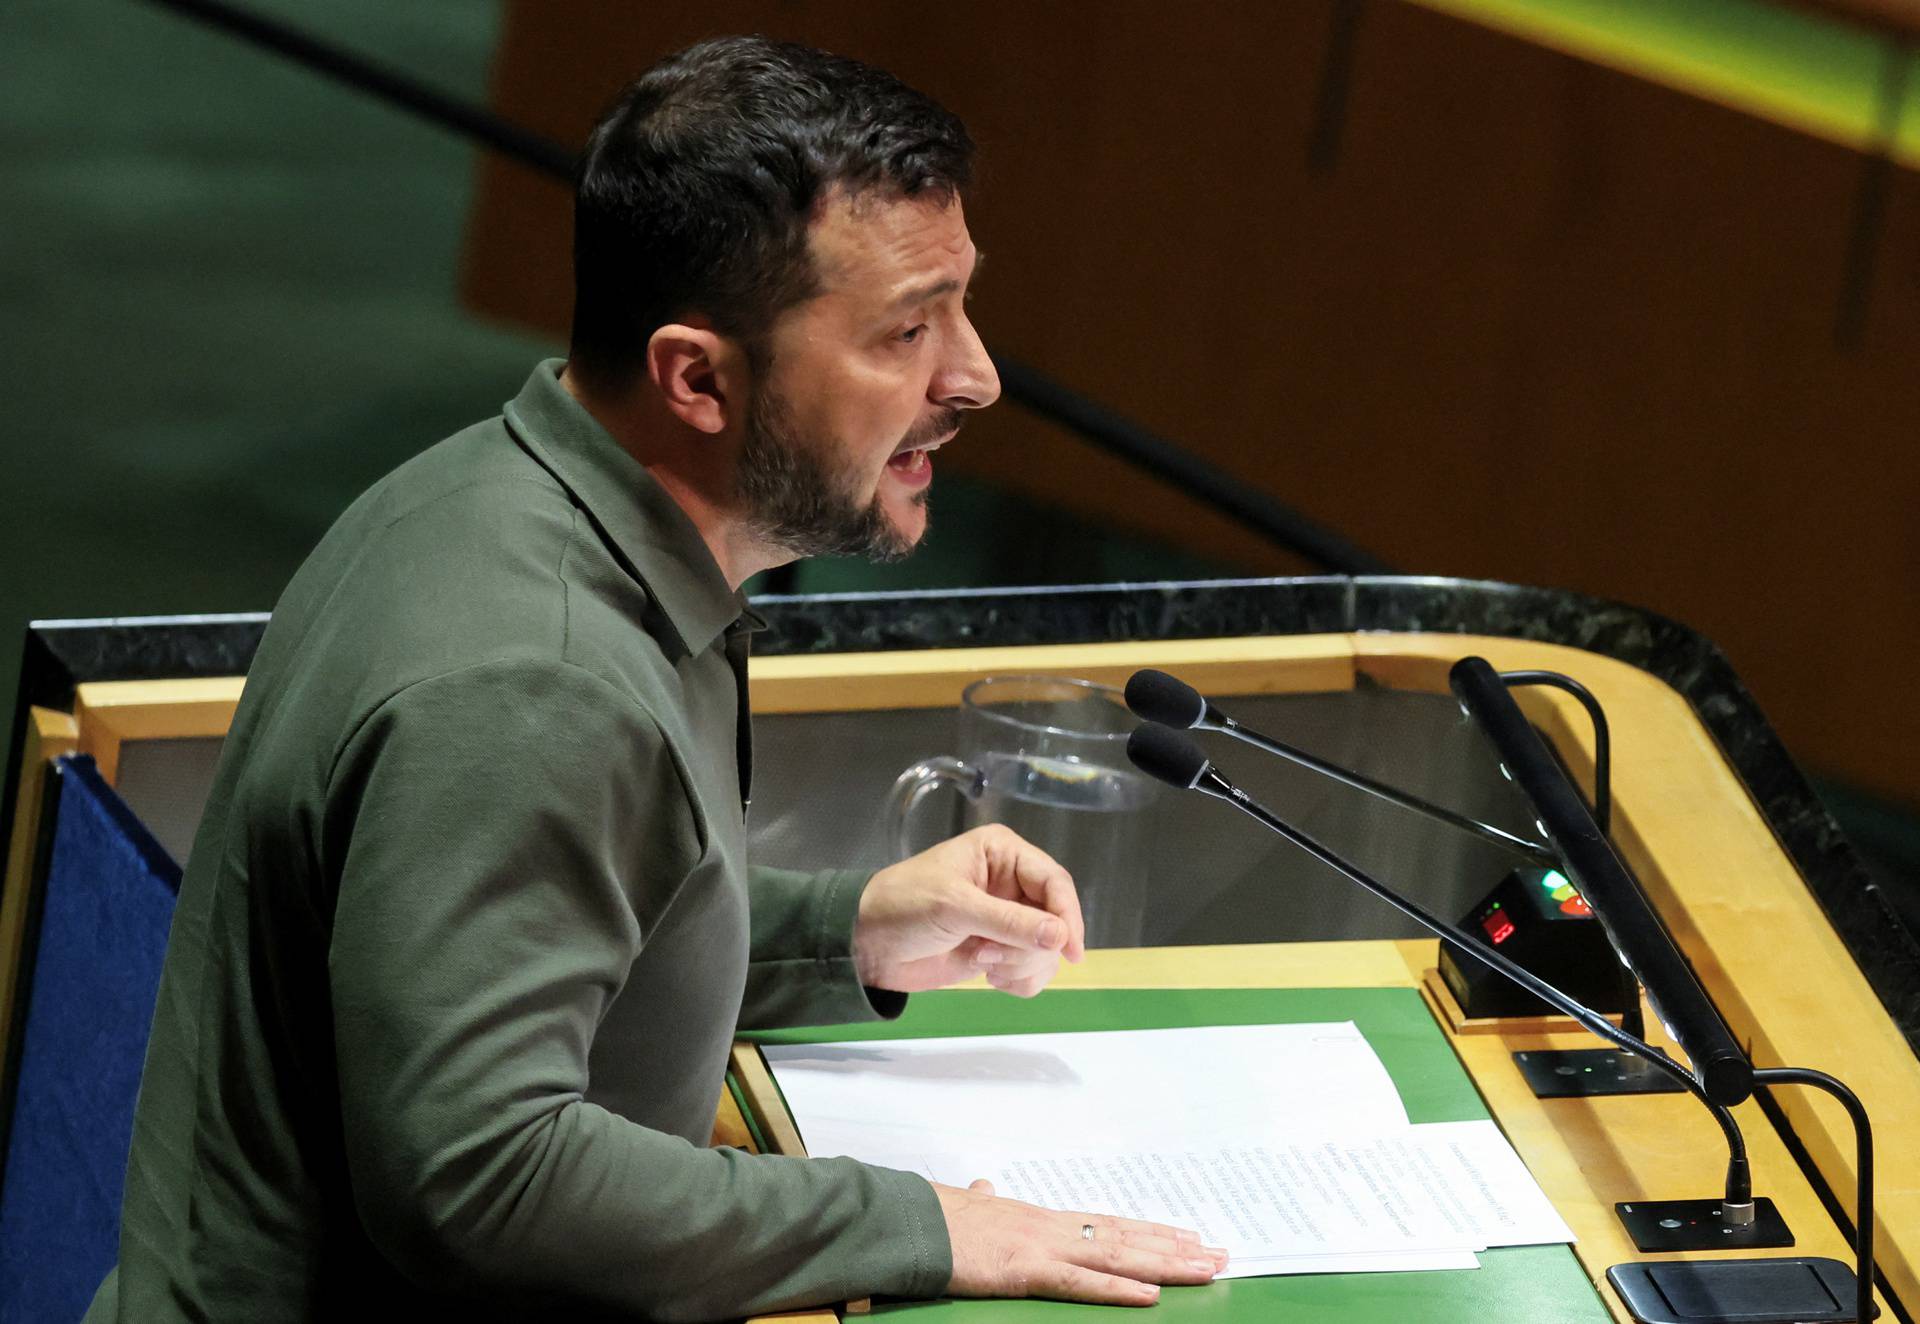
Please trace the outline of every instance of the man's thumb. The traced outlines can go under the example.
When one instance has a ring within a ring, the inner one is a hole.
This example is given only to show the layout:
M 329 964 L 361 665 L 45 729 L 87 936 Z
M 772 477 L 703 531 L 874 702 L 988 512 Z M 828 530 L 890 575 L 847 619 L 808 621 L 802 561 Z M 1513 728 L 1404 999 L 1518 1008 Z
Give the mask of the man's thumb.
M 985 892 L 974 891 L 969 916 L 972 933 L 1014 947 L 1041 950 L 1057 950 L 1064 945 L 1067 935 L 1066 924 L 1057 917 L 1042 909 L 995 897 Z

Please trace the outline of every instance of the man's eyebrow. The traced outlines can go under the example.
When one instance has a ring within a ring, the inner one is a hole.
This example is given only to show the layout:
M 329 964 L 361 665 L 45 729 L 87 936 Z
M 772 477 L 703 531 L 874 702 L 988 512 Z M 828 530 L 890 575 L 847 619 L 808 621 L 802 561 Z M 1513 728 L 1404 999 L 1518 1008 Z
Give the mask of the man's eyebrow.
M 896 297 L 889 305 L 889 311 L 902 309 L 930 301 L 961 289 L 961 282 L 949 278 L 940 281 L 913 288 Z M 985 264 L 985 254 L 977 249 L 969 281 L 977 277 Z

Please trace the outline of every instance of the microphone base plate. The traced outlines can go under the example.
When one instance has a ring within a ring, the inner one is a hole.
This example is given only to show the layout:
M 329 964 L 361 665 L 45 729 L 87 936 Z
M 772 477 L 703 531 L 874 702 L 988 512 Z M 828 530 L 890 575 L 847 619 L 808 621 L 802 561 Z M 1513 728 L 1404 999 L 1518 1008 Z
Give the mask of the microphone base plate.
M 1752 1223 L 1735 1226 L 1721 1216 L 1721 1198 L 1622 1202 L 1615 1205 L 1616 1213 L 1636 1248 L 1643 1253 L 1669 1253 L 1689 1251 L 1742 1250 L 1791 1247 L 1796 1241 L 1771 1199 L 1756 1198 Z
M 1527 1051 L 1513 1053 L 1514 1061 L 1537 1098 L 1569 1098 L 1611 1095 L 1682 1093 L 1684 1089 L 1667 1074 L 1647 1064 L 1643 1059 L 1618 1049 L 1595 1049 Z
M 1645 1324 L 1808 1324 L 1814 1321 L 1856 1321 L 1857 1280 L 1851 1267 L 1826 1258 L 1646 1262 L 1621 1263 L 1608 1269 L 1606 1277 L 1634 1320 Z

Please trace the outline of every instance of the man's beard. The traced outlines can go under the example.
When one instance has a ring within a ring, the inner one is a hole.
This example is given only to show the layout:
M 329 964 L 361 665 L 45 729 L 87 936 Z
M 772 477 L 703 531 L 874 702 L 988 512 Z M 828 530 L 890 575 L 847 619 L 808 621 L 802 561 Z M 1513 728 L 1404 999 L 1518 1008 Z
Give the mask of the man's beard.
M 866 477 L 852 464 L 837 470 L 827 463 L 828 448 L 797 435 L 786 399 L 765 386 L 754 392 L 736 475 L 736 490 L 756 538 L 798 556 L 862 556 L 876 563 L 899 561 L 917 545 L 888 518 L 878 493 L 863 504 L 859 497 Z M 951 409 L 915 429 L 906 440 L 935 440 L 956 431 L 961 415 Z M 910 497 L 914 504 L 927 507 L 930 489 L 923 487 Z

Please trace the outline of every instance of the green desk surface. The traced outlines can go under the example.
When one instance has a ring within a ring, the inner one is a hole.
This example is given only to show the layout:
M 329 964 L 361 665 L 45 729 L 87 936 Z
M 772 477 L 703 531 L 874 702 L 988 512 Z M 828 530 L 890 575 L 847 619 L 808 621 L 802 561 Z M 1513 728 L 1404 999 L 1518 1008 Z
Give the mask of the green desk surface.
M 1192 990 L 1058 990 L 1027 1002 L 973 990 L 917 994 L 897 1022 L 755 1034 L 756 1043 L 777 1043 L 1352 1020 L 1372 1044 L 1397 1086 L 1413 1122 L 1473 1120 L 1489 1116 L 1478 1093 L 1416 991 L 1409 989 Z M 1229 1280 L 1202 1287 L 1167 1287 L 1152 1318 L 1163 1321 L 1353 1321 L 1357 1324 L 1505 1324 L 1603 1324 L 1611 1318 L 1568 1246 L 1489 1249 L 1478 1271 L 1296 1276 Z M 1119 1318 L 1106 1308 L 1045 1302 L 945 1301 L 876 1303 L 875 1313 L 910 1317 L 912 1324 L 1059 1324 L 1079 1315 Z

